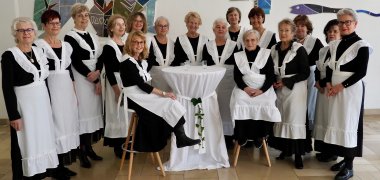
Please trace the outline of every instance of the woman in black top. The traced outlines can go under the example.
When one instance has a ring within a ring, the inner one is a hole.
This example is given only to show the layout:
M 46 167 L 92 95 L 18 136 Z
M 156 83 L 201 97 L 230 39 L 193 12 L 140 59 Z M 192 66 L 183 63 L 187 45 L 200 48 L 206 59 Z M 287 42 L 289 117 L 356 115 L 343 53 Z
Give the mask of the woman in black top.
M 71 11 L 72 18 L 74 19 L 74 28 L 65 35 L 64 40 L 68 42 L 73 48 L 73 52 L 71 56 L 75 81 L 75 87 L 78 100 L 78 105 L 80 128 L 80 158 L 81 166 L 85 168 L 90 168 L 91 164 L 87 157 L 87 156 L 96 161 L 102 160 L 102 158 L 95 153 L 92 148 L 92 144 L 98 142 L 103 135 L 103 127 L 104 129 L 103 121 L 101 93 L 100 73 L 103 67 L 103 63 L 98 58 L 100 54 L 100 48 L 97 36 L 86 31 L 89 21 L 89 10 L 87 6 L 83 4 L 77 3 L 72 6 Z
M 263 25 L 265 22 L 265 12 L 259 7 L 255 7 L 251 9 L 248 15 L 249 20 L 252 27 L 252 28 L 260 33 L 260 39 L 258 43 L 258 44 L 260 47 L 261 48 L 271 49 L 272 46 L 276 44 L 277 41 L 276 40 L 275 33 L 272 32 L 266 29 Z
M 306 105 L 307 99 L 307 85 L 306 80 L 310 72 L 308 66 L 306 51 L 301 44 L 293 41 L 293 37 L 296 29 L 295 24 L 289 19 L 284 19 L 278 24 L 280 40 L 271 50 L 271 55 L 274 62 L 274 70 L 278 80 L 273 84 L 277 94 L 277 105 L 280 111 L 282 122 L 274 124 L 274 137 L 269 144 L 276 149 L 281 150 L 281 155 L 276 159 L 283 159 L 287 156 L 295 155 L 295 166 L 298 170 L 303 168 L 302 156 L 305 152 L 306 126 L 306 113 L 307 109 Z
M 107 146 L 113 147 L 115 155 L 120 159 L 123 151 L 121 147 L 124 142 L 127 135 L 128 123 L 124 116 L 118 115 L 123 113 L 122 108 L 118 112 L 117 104 L 121 91 L 122 86 L 120 76 L 119 69 L 120 63 L 122 60 L 122 55 L 124 44 L 122 37 L 125 33 L 126 25 L 126 21 L 124 17 L 118 14 L 114 14 L 108 19 L 107 28 L 110 38 L 107 39 L 106 43 L 103 47 L 102 53 L 99 57 L 100 61 L 104 63 L 106 76 L 105 89 L 105 120 L 104 141 L 104 145 Z
M 311 72 L 308 78 L 308 90 L 307 109 L 308 107 L 307 114 L 307 120 L 306 122 L 308 127 L 307 132 L 307 144 L 305 144 L 306 152 L 309 152 L 313 150 L 312 147 L 311 133 L 313 129 L 314 125 L 315 109 L 316 104 L 317 90 L 314 86 L 315 82 L 314 72 L 316 68 L 316 61 L 318 60 L 318 56 L 319 50 L 324 46 L 319 39 L 312 36 L 313 28 L 312 24 L 307 15 L 299 15 L 294 18 L 293 22 L 296 24 L 296 30 L 295 37 L 297 42 L 301 43 L 306 50 L 308 57 L 309 67 Z
M 37 27 L 34 21 L 26 17 L 20 17 L 13 20 L 12 25 L 12 34 L 15 38 L 16 46 L 9 49 L 3 53 L 1 59 L 2 85 L 5 104 L 10 122 L 11 147 L 12 175 L 14 180 L 25 179 L 43 179 L 46 175 L 47 168 L 57 168 L 58 162 L 54 132 L 54 127 L 49 95 L 45 82 L 45 79 L 49 76 L 48 62 L 41 48 L 32 46 L 36 36 Z
M 335 177 L 335 179 L 350 179 L 353 175 L 353 163 L 354 157 L 361 157 L 363 150 L 363 117 L 364 95 L 365 90 L 362 78 L 366 76 L 369 55 L 372 51 L 372 47 L 358 36 L 355 31 L 358 23 L 358 18 L 356 12 L 348 7 L 337 12 L 337 17 L 342 40 L 330 43 L 330 47 L 331 57 L 327 74 L 327 95 L 330 96 L 328 124 L 324 138 L 325 148 L 329 153 L 344 157 L 344 160 L 332 166 L 331 170 L 340 172 Z
M 199 26 L 202 25 L 202 21 L 200 15 L 196 12 L 189 12 L 185 17 L 185 21 L 187 29 L 187 33 L 178 37 L 177 38 L 175 42 L 175 47 L 174 52 L 175 56 L 174 61 L 170 64 L 173 66 L 178 66 L 188 60 L 191 64 L 195 65 L 199 65 L 201 63 L 203 46 L 208 40 L 209 39 L 205 36 L 198 33 Z
M 129 34 L 124 50 L 125 55 L 123 57 L 124 61 L 120 64 L 120 73 L 123 85 L 124 103 L 124 108 L 134 109 L 139 117 L 139 121 L 135 135 L 135 150 L 143 152 L 156 152 L 165 147 L 168 138 L 174 130 L 178 149 L 179 148 L 194 145 L 200 143 L 200 140 L 195 140 L 188 138 L 185 134 L 183 126 L 185 120 L 183 117 L 185 110 L 183 106 L 176 100 L 176 96 L 171 92 L 166 92 L 151 86 L 146 82 L 151 80 L 151 77 L 147 70 L 148 65 L 145 59 L 147 57 L 148 53 L 145 40 L 145 35 L 139 31 Z
M 242 37 L 245 31 L 249 29 L 246 27 L 240 26 L 241 16 L 241 12 L 238 8 L 234 7 L 230 7 L 227 11 L 226 14 L 226 18 L 227 22 L 231 25 L 228 28 L 228 33 L 226 34 L 227 38 L 233 41 L 237 42 L 237 46 L 239 50 L 241 50 L 243 44 Z

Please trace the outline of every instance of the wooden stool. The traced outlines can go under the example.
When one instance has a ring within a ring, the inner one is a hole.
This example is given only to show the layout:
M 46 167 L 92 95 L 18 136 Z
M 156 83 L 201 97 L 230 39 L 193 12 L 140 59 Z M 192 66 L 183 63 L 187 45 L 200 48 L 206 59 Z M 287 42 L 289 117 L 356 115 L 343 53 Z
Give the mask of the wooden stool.
M 237 143 L 239 142 L 237 140 L 235 143 L 233 154 L 233 165 L 231 166 L 236 167 L 240 151 L 241 146 Z M 262 142 L 263 146 L 263 149 L 265 153 L 266 158 L 268 163 L 268 167 L 271 167 L 271 163 L 268 151 L 266 140 L 266 138 L 263 138 Z
M 131 154 L 130 155 L 128 170 L 128 180 L 132 179 L 131 178 L 134 153 L 136 153 L 138 152 L 133 150 L 134 147 L 135 133 L 138 121 L 138 118 L 136 113 L 134 110 L 128 109 L 129 110 L 127 111 L 132 113 L 129 125 L 127 138 L 124 144 L 123 149 L 124 149 L 122 157 L 119 171 L 121 171 L 123 167 L 125 158 L 127 151 Z M 161 172 L 163 176 L 166 176 L 161 160 L 160 156 L 158 152 L 151 152 L 150 155 L 154 164 L 155 164 L 155 159 L 156 159 L 160 168 Z M 130 147 L 130 150 L 128 150 L 128 147 L 130 140 L 131 135 L 133 135 Z

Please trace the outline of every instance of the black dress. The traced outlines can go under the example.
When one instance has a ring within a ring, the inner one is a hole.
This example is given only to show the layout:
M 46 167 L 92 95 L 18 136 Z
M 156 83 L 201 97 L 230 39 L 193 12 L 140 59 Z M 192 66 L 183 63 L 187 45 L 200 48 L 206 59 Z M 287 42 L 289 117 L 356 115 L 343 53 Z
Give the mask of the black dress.
M 173 128 L 162 118 L 142 107 L 136 103 L 132 100 L 128 98 L 128 108 L 135 110 L 138 116 L 139 121 L 136 129 L 135 138 L 135 142 L 134 149 L 141 152 L 156 152 L 162 150 L 166 146 L 167 142 L 171 135 Z M 153 87 L 146 83 L 143 78 L 139 75 L 139 71 L 134 63 L 128 59 L 123 61 L 120 65 L 120 73 L 122 81 L 124 87 L 128 87 L 137 85 L 141 90 L 149 94 L 153 92 Z M 178 124 L 183 124 L 185 121 L 183 117 L 182 117 Z M 142 67 L 141 62 L 137 61 L 140 67 Z
M 246 139 L 254 140 L 258 138 L 265 137 L 273 134 L 273 122 L 262 120 L 246 120 L 240 119 L 235 121 L 234 135 L 237 140 Z M 275 76 L 273 66 L 273 61 L 270 55 L 264 67 L 260 70 L 260 74 L 264 74 L 266 78 L 263 85 L 260 89 L 265 93 L 272 85 L 275 81 Z M 242 90 L 249 86 L 243 81 L 243 76 L 235 62 L 234 65 L 234 79 L 237 87 Z M 260 50 L 260 47 L 258 47 L 252 51 L 244 50 L 248 60 L 248 62 L 255 62 L 257 55 Z M 252 65 L 252 63 L 249 63 L 250 68 Z
M 286 64 L 285 74 L 297 74 L 290 78 L 286 78 L 282 79 L 283 84 L 289 89 L 293 89 L 295 83 L 306 80 L 308 77 L 310 72 L 308 63 L 307 59 L 307 52 L 302 46 L 296 51 L 296 55 L 293 60 L 292 60 Z M 293 154 L 303 155 L 307 152 L 311 151 L 311 149 L 308 149 L 306 144 L 306 139 L 292 139 L 270 136 L 269 141 L 270 146 L 283 152 L 285 156 L 290 156 Z M 282 66 L 284 60 L 287 53 L 291 50 L 291 46 L 283 51 L 280 47 L 282 42 L 278 42 L 274 48 L 278 52 L 279 58 L 279 67 Z M 305 125 L 305 131 L 307 128 L 306 123 Z M 306 120 L 306 112 L 305 114 L 305 122 Z
M 352 130 L 357 132 L 357 146 L 352 148 L 346 148 L 346 147 L 333 144 L 324 143 L 323 141 L 315 141 L 315 150 L 319 151 L 324 153 L 337 155 L 343 157 L 362 157 L 363 153 L 363 123 L 364 103 L 365 91 L 364 84 L 362 84 L 363 87 L 362 98 L 360 114 L 358 118 L 359 120 L 358 128 Z M 346 88 L 354 84 L 360 80 L 366 75 L 369 57 L 369 47 L 361 47 L 358 51 L 357 56 L 351 61 L 345 64 L 340 66 L 340 71 L 352 72 L 355 73 L 341 83 Z M 351 34 L 343 37 L 336 50 L 336 59 L 339 59 L 346 50 L 352 45 L 362 39 L 354 32 Z M 332 74 L 332 70 L 327 67 L 326 74 L 327 72 L 326 82 L 331 82 Z
M 72 64 L 73 68 L 79 73 L 85 77 L 87 77 L 87 74 L 91 72 L 89 68 L 81 61 L 84 60 L 90 59 L 90 52 L 85 49 L 82 48 L 74 38 L 68 35 L 64 36 L 64 41 L 68 42 L 71 45 L 73 49 L 72 56 L 71 54 Z M 103 136 L 103 128 L 102 128 L 94 132 L 90 133 L 88 133 L 80 134 L 80 141 L 81 145 L 89 145 L 97 143 Z M 94 51 L 95 47 L 91 37 L 89 33 L 84 34 L 77 32 L 76 32 L 78 35 L 82 37 L 91 48 Z M 97 70 L 101 71 L 103 67 L 103 62 L 102 62 L 100 58 L 96 64 L 96 70 Z M 101 80 L 97 79 L 93 83 L 97 83 Z
M 212 57 L 209 53 L 206 45 L 204 45 L 203 50 L 202 60 L 206 60 L 208 66 L 215 65 L 215 63 Z M 235 61 L 233 53 L 238 52 L 238 49 L 236 45 L 232 53 L 224 63 L 224 64 L 233 65 Z M 225 47 L 225 45 L 220 45 L 222 46 L 217 46 L 218 56 L 220 57 L 222 54 Z M 220 61 L 220 58 L 219 59 Z

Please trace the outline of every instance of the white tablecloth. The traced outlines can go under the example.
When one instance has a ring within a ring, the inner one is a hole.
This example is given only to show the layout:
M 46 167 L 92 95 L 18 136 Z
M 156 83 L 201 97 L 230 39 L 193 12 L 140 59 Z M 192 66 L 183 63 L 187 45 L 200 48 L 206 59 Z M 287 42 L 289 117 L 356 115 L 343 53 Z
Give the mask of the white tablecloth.
M 162 69 L 164 77 L 177 96 L 178 101 L 185 107 L 187 111 L 185 117 L 186 122 L 184 126 L 186 134 L 190 137 L 194 138 L 196 119 L 194 115 L 194 107 L 191 101 L 191 98 L 202 98 L 202 104 L 204 115 L 204 124 L 205 148 L 195 149 L 195 146 L 177 149 L 175 137 L 173 134 L 172 139 L 170 157 L 169 161 L 164 164 L 165 171 L 177 171 L 197 169 L 212 169 L 224 167 L 229 167 L 228 156 L 224 140 L 223 129 L 217 98 L 215 91 L 216 88 L 223 77 L 226 69 L 222 67 L 212 66 L 205 68 L 201 66 L 181 66 L 179 67 L 170 67 Z

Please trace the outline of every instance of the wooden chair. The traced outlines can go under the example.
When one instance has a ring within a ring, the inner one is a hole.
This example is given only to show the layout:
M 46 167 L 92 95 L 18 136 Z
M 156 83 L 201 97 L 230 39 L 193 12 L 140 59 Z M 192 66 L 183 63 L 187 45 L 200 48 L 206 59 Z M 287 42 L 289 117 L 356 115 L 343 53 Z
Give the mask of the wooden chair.
M 235 167 L 236 167 L 240 151 L 241 146 L 238 143 L 238 141 L 235 141 L 235 144 L 233 152 L 233 161 L 232 166 Z M 264 152 L 267 160 L 268 166 L 269 167 L 271 167 L 271 163 L 268 151 L 266 138 L 263 138 L 262 143 Z
M 130 109 L 128 109 L 128 112 L 132 113 L 129 125 L 128 131 L 128 135 L 126 140 L 123 146 L 123 150 L 124 150 L 121 160 L 120 168 L 119 171 L 121 171 L 123 167 L 125 159 L 126 153 L 129 152 L 130 154 L 129 164 L 128 169 L 128 180 L 131 180 L 132 171 L 132 167 L 134 158 L 134 153 L 136 153 L 138 152 L 133 150 L 134 147 L 135 133 L 138 121 L 138 117 L 135 111 Z M 166 176 L 161 160 L 160 156 L 158 152 L 150 152 L 150 155 L 154 165 L 155 163 L 155 159 L 156 159 L 161 171 L 162 175 L 165 176 Z M 131 142 L 130 139 L 131 135 L 133 134 Z M 130 145 L 130 149 L 128 149 L 129 143 Z

